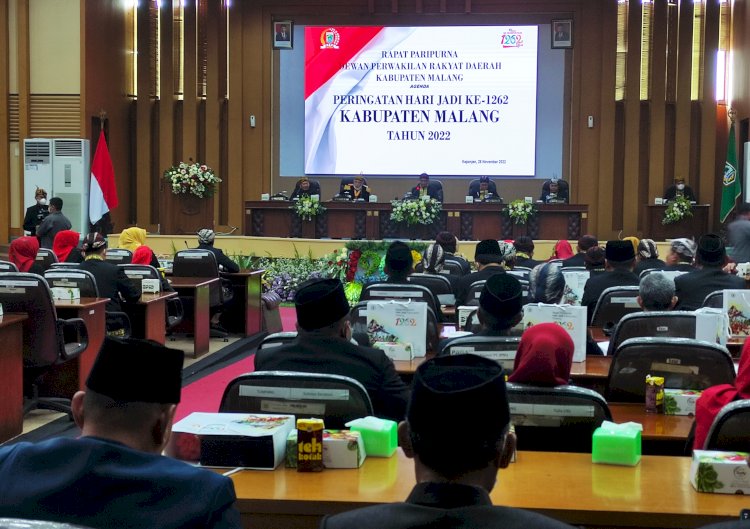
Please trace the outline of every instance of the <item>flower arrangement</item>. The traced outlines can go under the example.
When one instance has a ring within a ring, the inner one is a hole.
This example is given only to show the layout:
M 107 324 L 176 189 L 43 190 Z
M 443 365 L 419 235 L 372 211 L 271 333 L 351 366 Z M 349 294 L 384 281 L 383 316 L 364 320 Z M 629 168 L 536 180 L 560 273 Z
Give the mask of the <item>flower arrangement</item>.
M 528 203 L 520 198 L 509 203 L 502 211 L 502 212 L 516 224 L 526 224 L 531 217 L 536 213 L 536 209 L 533 204 Z
M 416 200 L 405 200 L 401 201 L 397 200 L 391 202 L 393 208 L 390 217 L 393 222 L 404 222 L 408 225 L 413 225 L 417 224 L 430 225 L 434 223 L 438 218 L 442 208 L 441 203 L 433 198 Z
M 167 169 L 164 173 L 163 177 L 170 183 L 173 194 L 191 194 L 200 198 L 209 197 L 214 194 L 217 184 L 223 180 L 216 176 L 212 169 L 204 164 L 179 162 L 180 163 Z
M 664 213 L 664 217 L 662 220 L 662 224 L 670 224 L 678 222 L 687 217 L 691 217 L 693 215 L 692 210 L 692 206 L 689 200 L 682 196 L 680 196 L 675 198 L 675 200 L 669 203 Z
M 308 196 L 303 196 L 291 206 L 294 211 L 301 220 L 310 221 L 315 217 L 325 211 L 325 209 L 322 205 L 319 200 L 314 200 Z

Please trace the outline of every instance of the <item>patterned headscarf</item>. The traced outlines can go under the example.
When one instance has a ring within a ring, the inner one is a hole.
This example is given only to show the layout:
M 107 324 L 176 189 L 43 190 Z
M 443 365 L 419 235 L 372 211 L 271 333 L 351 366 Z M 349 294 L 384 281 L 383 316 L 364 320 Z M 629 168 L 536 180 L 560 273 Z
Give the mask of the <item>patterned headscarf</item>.
M 637 254 L 641 259 L 655 259 L 659 257 L 658 250 L 655 243 L 652 239 L 641 239 L 638 245 Z
M 215 239 L 215 232 L 210 229 L 202 229 L 197 232 L 197 235 L 200 243 L 205 244 L 212 244 Z

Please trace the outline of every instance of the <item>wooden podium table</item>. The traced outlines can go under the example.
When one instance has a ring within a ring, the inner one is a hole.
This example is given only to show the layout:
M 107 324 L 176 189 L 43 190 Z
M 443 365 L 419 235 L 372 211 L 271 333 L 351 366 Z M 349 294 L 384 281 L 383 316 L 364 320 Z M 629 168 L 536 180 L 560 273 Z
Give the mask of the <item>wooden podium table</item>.
M 709 226 L 710 205 L 706 204 L 697 204 L 692 207 L 693 215 L 676 223 L 663 225 L 662 222 L 667 205 L 646 205 L 647 213 L 647 230 L 646 235 L 655 240 L 664 240 L 685 237 L 689 238 L 692 237 L 698 240 L 699 236 L 708 232 Z
M 262 284 L 262 276 L 265 270 L 252 270 L 235 273 L 221 274 L 231 282 L 234 295 L 230 316 L 222 315 L 222 321 L 227 322 L 229 331 L 241 333 L 245 336 L 251 336 L 262 331 L 262 308 L 261 304 Z
M 219 283 L 219 278 L 173 277 L 170 281 L 174 289 L 181 295 L 193 299 L 192 316 L 192 321 L 186 316 L 181 325 L 185 325 L 193 335 L 194 348 L 193 357 L 195 358 L 209 351 L 210 327 L 210 293 L 211 283 Z
M 131 321 L 131 332 L 133 337 L 152 340 L 164 345 L 166 341 L 166 324 L 165 320 L 166 308 L 166 303 L 168 299 L 177 296 L 177 292 L 161 292 L 157 293 L 143 293 L 137 303 L 127 304 L 123 304 L 123 308 L 127 313 Z
M 3 382 L 0 394 L 0 444 L 22 433 L 23 425 L 23 323 L 27 318 L 26 314 L 19 314 L 6 313 L 0 319 L 0 341 L 3 345 L 0 349 L 0 370 L 3 374 Z

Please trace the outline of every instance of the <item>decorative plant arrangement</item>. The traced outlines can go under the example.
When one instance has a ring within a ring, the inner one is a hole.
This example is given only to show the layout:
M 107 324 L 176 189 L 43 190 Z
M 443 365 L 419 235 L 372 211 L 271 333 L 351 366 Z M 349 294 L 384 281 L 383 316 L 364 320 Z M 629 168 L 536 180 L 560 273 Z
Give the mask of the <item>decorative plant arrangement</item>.
M 521 225 L 526 224 L 531 217 L 536 213 L 536 209 L 533 204 L 528 203 L 521 199 L 517 199 L 509 203 L 501 212 L 516 224 Z
M 325 211 L 325 207 L 321 204 L 319 200 L 314 200 L 308 196 L 302 196 L 299 200 L 295 201 L 293 205 L 291 206 L 297 215 L 301 220 L 310 221 L 316 216 L 321 214 Z
M 670 202 L 665 210 L 662 224 L 670 224 L 678 222 L 693 215 L 692 210 L 692 204 L 685 197 L 679 196 L 674 199 L 674 201 Z
M 200 198 L 211 197 L 214 193 L 217 186 L 222 180 L 218 178 L 212 169 L 204 164 L 179 162 L 181 163 L 171 167 L 165 171 L 163 176 L 170 184 L 173 194 L 191 194 Z
M 418 200 L 396 200 L 391 202 L 393 208 L 391 212 L 390 219 L 396 222 L 403 222 L 410 226 L 418 224 L 427 225 L 433 224 L 438 218 L 442 208 L 442 204 L 438 201 L 432 198 L 427 198 Z

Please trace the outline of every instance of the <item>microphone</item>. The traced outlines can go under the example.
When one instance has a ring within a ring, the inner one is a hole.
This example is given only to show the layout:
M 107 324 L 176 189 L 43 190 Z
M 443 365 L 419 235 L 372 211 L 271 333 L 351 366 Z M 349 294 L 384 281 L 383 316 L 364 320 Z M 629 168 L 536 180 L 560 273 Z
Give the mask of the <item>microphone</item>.
M 187 249 L 190 249 L 188 244 L 186 240 L 185 239 L 184 243 Z

